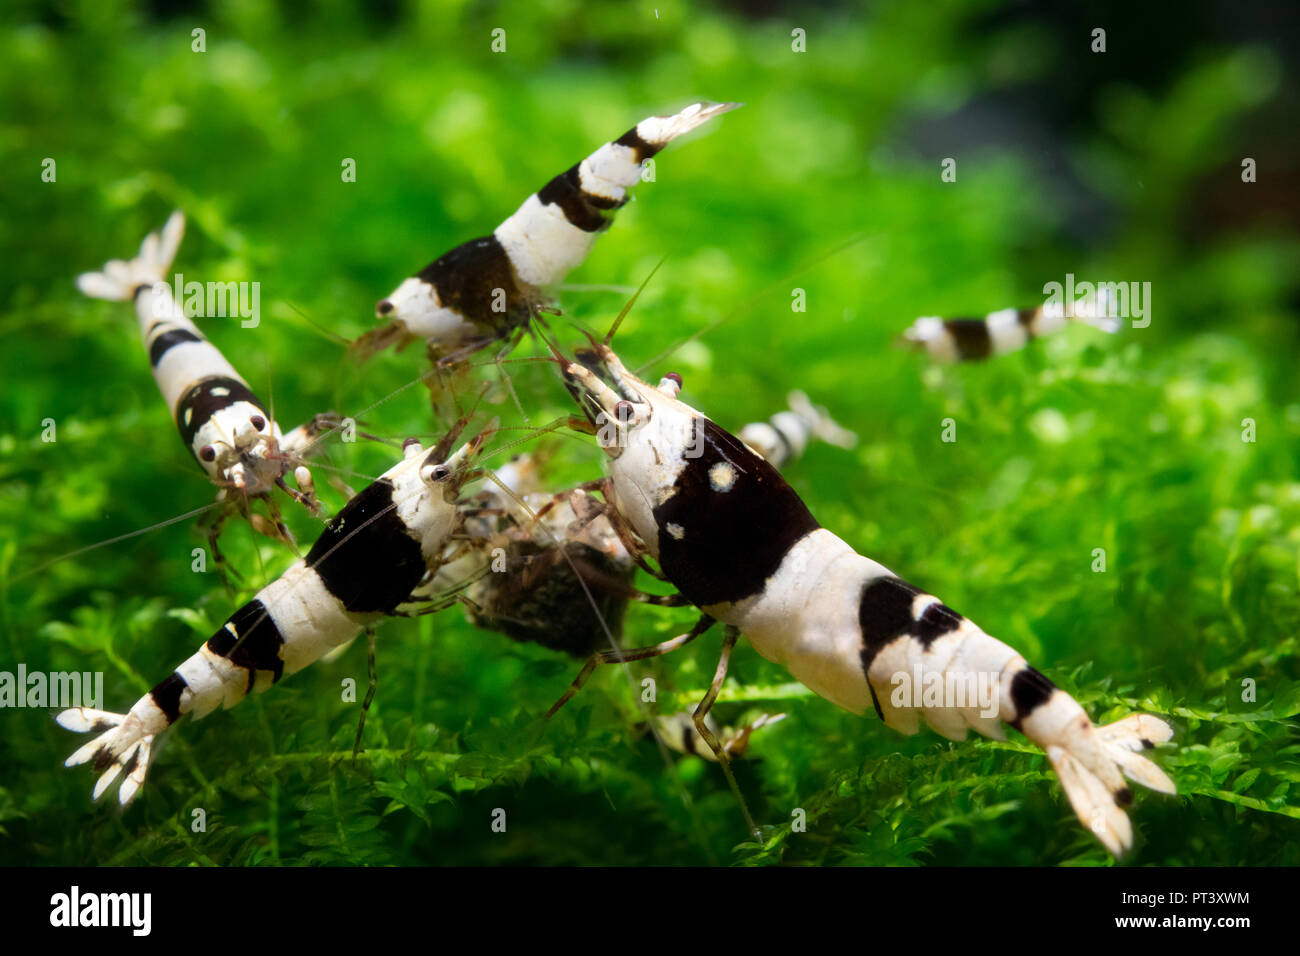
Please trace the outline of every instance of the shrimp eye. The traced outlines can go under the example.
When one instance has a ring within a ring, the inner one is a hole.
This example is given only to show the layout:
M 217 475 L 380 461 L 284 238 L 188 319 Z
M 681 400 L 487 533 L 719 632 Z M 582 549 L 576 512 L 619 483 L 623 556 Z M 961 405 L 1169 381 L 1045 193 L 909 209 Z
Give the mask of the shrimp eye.
M 424 480 L 431 482 L 441 482 L 446 480 L 451 474 L 451 469 L 445 464 L 437 464 L 426 467 L 424 474 Z
M 212 462 L 215 460 L 216 454 L 215 448 L 211 445 L 205 445 L 200 448 L 199 453 L 199 458 L 205 462 Z
M 625 424 L 632 420 L 634 413 L 634 409 L 632 403 L 626 400 L 620 400 L 614 407 L 615 418 L 621 423 Z
M 261 415 L 254 415 L 250 417 L 250 422 L 255 429 L 255 430 L 260 431 L 264 429 L 266 425 L 266 421 Z

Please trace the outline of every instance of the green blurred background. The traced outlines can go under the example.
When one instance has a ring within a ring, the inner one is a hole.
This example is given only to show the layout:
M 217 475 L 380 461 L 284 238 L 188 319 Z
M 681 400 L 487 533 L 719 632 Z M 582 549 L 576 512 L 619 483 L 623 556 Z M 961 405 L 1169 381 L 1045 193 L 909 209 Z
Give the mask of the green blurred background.
M 176 207 L 190 216 L 176 268 L 191 279 L 260 282 L 261 326 L 211 319 L 204 328 L 289 426 L 327 408 L 361 416 L 368 431 L 397 439 L 439 430 L 420 386 L 375 405 L 422 371 L 415 351 L 355 366 L 338 343 L 372 327 L 373 302 L 451 245 L 488 232 L 532 190 L 641 118 L 706 98 L 747 104 L 670 149 L 561 296 L 560 339 L 577 339 L 569 319 L 604 328 L 627 295 L 581 286 L 634 286 L 667 257 L 616 342 L 633 365 L 722 320 L 650 371 L 683 373 L 686 399 L 732 430 L 779 409 L 789 388 L 803 388 L 862 439 L 853 452 L 817 446 L 788 475 L 825 526 L 1007 640 L 1105 721 L 1140 707 L 1173 720 L 1177 747 L 1158 757 L 1180 785 L 1178 798 L 1138 794 L 1136 864 L 1300 863 L 1297 625 L 1300 621 L 1300 394 L 1297 390 L 1296 14 L 1261 5 L 999 4 L 581 3 L 16 3 L 0 13 L 0 368 L 0 669 L 104 671 L 106 709 L 121 710 L 193 651 L 243 598 L 190 569 L 194 522 L 182 522 L 35 571 L 52 558 L 204 506 L 213 493 L 180 445 L 147 368 L 129 306 L 82 299 L 73 277 L 130 251 Z M 716 766 L 663 755 L 640 731 L 638 698 L 616 670 L 600 674 L 544 735 L 534 722 L 573 677 L 575 662 L 471 628 L 455 610 L 380 630 L 378 693 L 361 762 L 349 760 L 358 705 L 340 702 L 340 680 L 366 680 L 362 645 L 234 708 L 170 731 L 134 807 L 91 804 L 92 773 L 60 767 L 79 742 L 41 710 L 0 711 L 0 863 L 838 864 L 1106 863 L 1109 857 L 1076 822 L 1043 756 L 1020 739 L 952 744 L 927 731 L 908 739 L 811 696 L 741 643 L 717 714 L 726 722 L 778 709 L 790 718 L 761 734 L 737 774 L 766 842 L 746 845 L 742 817 Z M 893 344 L 913 318 L 1035 304 L 1065 276 L 1152 282 L 1152 325 L 1112 337 L 1080 326 L 986 365 L 939 370 Z M 716 662 L 717 633 L 656 666 L 664 711 L 698 700 Z M 234 524 L 222 543 L 251 592 L 286 567 L 292 555 Z M 343 500 L 323 479 L 339 472 L 358 485 L 395 460 L 392 447 L 334 444 L 316 474 L 332 509 Z M 507 368 L 533 425 L 570 411 L 549 367 L 521 362 Z M 554 487 L 599 475 L 599 455 L 588 439 L 558 436 L 547 444 Z M 633 608 L 627 640 L 647 644 L 685 629 L 688 613 Z M 494 388 L 491 411 L 523 429 L 516 406 Z M 317 534 L 310 516 L 285 506 L 300 541 Z M 807 833 L 789 832 L 794 807 L 808 811 Z M 940 181 L 942 159 L 957 159 L 957 182 Z M 958 441 L 940 442 L 942 419 L 956 420 Z M 507 833 L 491 832 L 493 809 L 507 810 Z M 1258 182 L 1242 183 L 1243 158 L 1257 161 Z M 1093 28 L 1106 29 L 1106 53 L 1091 52 Z M 57 442 L 39 440 L 44 419 L 57 421 Z

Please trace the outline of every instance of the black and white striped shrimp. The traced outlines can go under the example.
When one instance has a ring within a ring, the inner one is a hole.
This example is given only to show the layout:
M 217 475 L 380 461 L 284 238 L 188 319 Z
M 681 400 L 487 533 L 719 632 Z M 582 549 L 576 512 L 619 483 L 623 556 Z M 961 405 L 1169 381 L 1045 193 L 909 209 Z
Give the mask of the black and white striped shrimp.
M 1118 332 L 1120 324 L 1112 313 L 1111 298 L 1102 290 L 1076 303 L 1051 301 L 1032 309 L 1005 309 L 991 313 L 983 318 L 965 318 L 945 319 L 932 316 L 919 318 L 902 334 L 902 342 L 909 347 L 924 351 L 936 362 L 947 363 L 985 359 L 1021 349 L 1034 339 L 1055 333 L 1066 327 L 1070 320 L 1078 321 L 1109 333 Z
M 580 488 L 553 494 L 543 490 L 538 462 L 525 452 L 501 467 L 478 495 L 479 512 L 493 517 L 467 519 L 466 528 L 478 546 L 441 571 L 443 590 L 453 589 L 459 580 L 473 580 L 466 593 L 470 620 L 479 626 L 500 631 L 519 641 L 534 643 L 585 658 L 617 637 L 629 599 L 662 601 L 662 596 L 648 595 L 631 586 L 637 565 L 608 518 Z M 797 390 L 788 396 L 789 407 L 765 421 L 747 424 L 739 434 L 777 469 L 800 458 L 813 439 L 851 448 L 858 436 L 835 423 L 824 408 L 813 406 L 807 396 Z M 682 378 L 672 372 L 659 383 L 659 389 L 676 396 Z M 488 573 L 494 547 L 501 547 L 500 571 Z
M 690 632 L 639 652 L 641 658 L 667 653 L 703 634 L 717 620 L 726 625 L 722 655 L 712 687 L 693 717 L 725 769 L 725 755 L 703 722 L 720 688 L 734 643 L 742 632 L 764 658 L 781 664 L 813 691 L 855 714 L 871 708 L 892 728 L 911 734 L 921 719 L 949 739 L 964 740 L 968 728 L 1001 739 L 1003 722 L 1016 728 L 1046 752 L 1079 819 L 1117 856 L 1132 845 L 1132 827 L 1124 809 L 1133 799 L 1124 777 L 1159 791 L 1175 793 L 1173 780 L 1139 752 L 1171 739 L 1172 729 L 1157 717 L 1137 713 L 1107 726 L 1095 727 L 1082 707 L 1007 645 L 820 526 L 802 500 L 771 465 L 704 415 L 630 373 L 607 345 L 599 345 L 603 376 L 593 372 L 590 362 L 562 362 L 564 381 L 589 419 L 608 458 L 607 503 L 631 529 L 667 579 L 704 615 Z M 575 694 L 594 665 L 619 659 L 607 654 L 594 657 L 550 713 Z
M 323 657 L 408 602 L 420 584 L 444 561 L 448 543 L 461 526 L 464 514 L 457 500 L 461 487 L 478 476 L 472 466 L 496 426 L 495 421 L 453 454 L 447 455 L 458 429 L 429 451 L 412 438 L 404 444 L 404 459 L 351 499 L 332 520 L 308 553 L 229 617 L 222 627 L 192 656 L 134 704 L 126 715 L 81 707 L 64 710 L 56 719 L 65 729 L 98 734 L 65 761 L 67 767 L 89 762 L 101 775 L 93 791 L 96 800 L 124 773 L 118 800 L 125 805 L 136 796 L 145 779 L 155 737 L 188 713 L 199 719 L 221 706 L 228 708 Z
M 587 257 L 599 233 L 609 226 L 614 212 L 628 201 L 627 190 L 641 179 L 643 163 L 675 139 L 740 104 L 697 102 L 672 116 L 651 116 L 556 177 L 529 198 L 488 237 L 471 240 L 445 253 L 377 303 L 375 315 L 389 323 L 362 336 L 354 346 L 363 357 L 393 345 L 401 347 L 421 338 L 445 360 L 459 358 L 496 341 L 511 338 L 548 301 L 545 290 L 558 283 Z
M 269 492 L 277 486 L 314 512 L 318 510 L 311 473 L 299 461 L 326 426 L 329 416 L 320 416 L 286 434 L 223 354 L 205 338 L 174 298 L 164 275 L 170 268 L 184 233 L 185 219 L 179 210 L 171 215 L 161 232 L 147 235 L 135 260 L 110 260 L 100 272 L 81 273 L 76 282 L 85 295 L 113 301 L 133 300 L 154 376 L 184 444 L 212 482 L 222 489 L 218 497 L 247 515 L 255 528 L 270 536 L 288 538 L 280 521 L 269 527 L 256 515 L 247 514 L 247 500 L 260 497 L 270 503 Z M 292 470 L 299 490 L 289 488 L 282 477 Z
M 465 528 L 478 545 L 440 571 L 437 590 L 449 591 L 470 580 L 464 604 L 471 623 L 503 633 L 517 641 L 533 643 L 576 657 L 587 657 L 618 641 L 629 600 L 653 598 L 633 587 L 636 563 L 605 515 L 594 508 L 581 489 L 553 495 L 542 490 L 539 464 L 525 452 L 504 465 L 478 496 L 481 512 L 496 518 L 468 518 Z M 813 406 L 807 396 L 797 390 L 788 396 L 789 407 L 767 421 L 748 424 L 739 433 L 777 468 L 801 457 L 813 439 L 851 448 L 858 436 L 835 423 L 824 408 Z M 687 713 L 654 718 L 662 740 L 674 750 L 715 760 Z M 781 720 L 784 714 L 762 714 L 749 723 L 716 731 L 729 756 L 739 757 L 747 750 L 751 732 Z M 660 390 L 675 395 L 683 382 L 673 372 L 659 383 Z M 492 550 L 499 547 L 500 567 L 493 566 Z

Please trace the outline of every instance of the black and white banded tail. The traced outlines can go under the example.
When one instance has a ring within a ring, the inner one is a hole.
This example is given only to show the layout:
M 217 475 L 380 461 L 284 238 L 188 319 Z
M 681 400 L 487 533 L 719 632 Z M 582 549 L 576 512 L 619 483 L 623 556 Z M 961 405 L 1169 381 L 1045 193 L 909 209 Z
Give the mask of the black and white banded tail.
M 751 423 L 738 431 L 738 437 L 779 470 L 788 462 L 799 459 L 813 440 L 820 440 L 840 448 L 852 448 L 857 442 L 856 434 L 838 425 L 823 407 L 814 405 L 802 391 L 792 391 L 787 398 L 788 408 L 775 414 L 768 421 Z

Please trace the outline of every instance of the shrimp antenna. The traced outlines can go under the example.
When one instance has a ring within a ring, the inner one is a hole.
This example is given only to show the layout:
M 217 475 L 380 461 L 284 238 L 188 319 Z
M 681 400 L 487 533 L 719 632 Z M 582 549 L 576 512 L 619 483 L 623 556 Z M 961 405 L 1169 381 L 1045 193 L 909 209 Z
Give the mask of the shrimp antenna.
M 624 306 L 614 321 L 603 341 L 608 346 L 612 341 L 621 324 L 651 280 L 668 257 L 666 253 L 659 260 L 633 295 Z
M 483 383 L 483 387 L 479 391 L 468 413 L 461 414 L 457 420 L 434 448 L 434 460 L 445 462 L 464 427 L 474 415 L 489 387 L 490 383 Z M 458 410 L 459 412 L 459 403 L 457 399 Z
M 551 353 L 552 358 L 562 366 L 568 365 L 569 361 L 560 350 L 554 338 L 554 333 L 547 334 L 548 330 L 544 330 L 538 326 L 534 326 L 533 331 Z
M 69 552 L 49 560 L 39 566 L 23 572 L 8 579 L 6 585 L 21 579 L 45 570 L 55 564 L 73 557 L 181 522 L 217 507 L 219 503 L 215 501 L 207 505 L 134 531 L 113 537 Z
M 866 233 L 859 233 L 851 236 L 846 240 L 799 266 L 781 278 L 764 287 L 727 313 L 675 343 L 666 350 L 634 370 L 634 374 L 638 374 L 673 354 L 683 346 L 707 334 L 735 316 L 745 311 L 755 302 L 775 289 L 786 285 L 790 280 L 826 260 L 871 237 Z
M 291 301 L 285 300 L 286 306 L 300 317 L 303 323 L 310 327 L 322 337 L 334 343 L 347 347 L 352 344 L 350 340 L 314 321 L 308 313 Z

